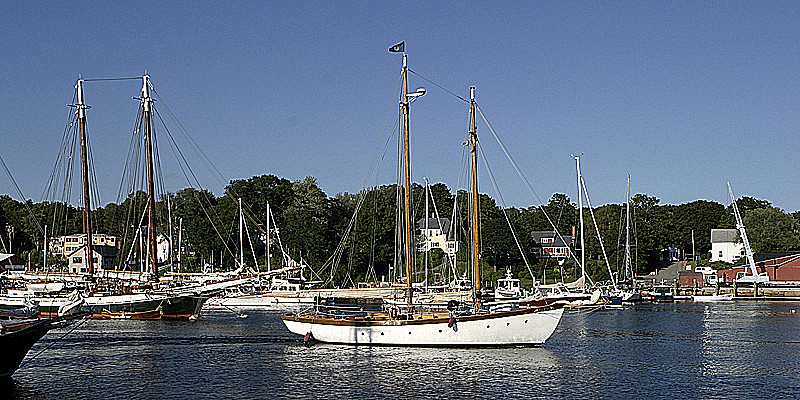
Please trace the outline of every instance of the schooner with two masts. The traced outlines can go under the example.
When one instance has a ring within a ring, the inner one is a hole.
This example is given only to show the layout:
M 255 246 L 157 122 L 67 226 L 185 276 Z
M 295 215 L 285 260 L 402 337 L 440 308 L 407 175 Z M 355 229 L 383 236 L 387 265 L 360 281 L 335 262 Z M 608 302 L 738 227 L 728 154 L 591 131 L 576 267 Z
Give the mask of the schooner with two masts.
M 389 48 L 389 52 L 402 52 L 403 63 L 402 68 L 403 84 L 401 103 L 403 128 L 404 208 L 404 246 L 406 277 L 406 308 L 401 312 L 384 313 L 353 317 L 340 317 L 317 313 L 282 316 L 284 323 L 291 332 L 323 342 L 364 345 L 439 346 L 471 346 L 538 345 L 543 343 L 552 335 L 559 323 L 563 313 L 561 305 L 557 304 L 506 311 L 490 311 L 481 302 L 479 227 L 477 175 L 477 146 L 475 89 L 470 87 L 470 128 L 468 139 L 471 153 L 472 189 L 472 267 L 474 271 L 473 304 L 466 309 L 461 309 L 455 301 L 448 305 L 449 312 L 415 312 L 412 282 L 412 264 L 413 256 L 411 214 L 411 189 L 409 141 L 409 101 L 423 92 L 408 93 L 407 59 L 403 43 Z
M 147 259 L 144 273 L 137 274 L 119 271 L 106 271 L 96 273 L 93 259 L 90 186 L 87 133 L 86 132 L 86 111 L 89 107 L 84 102 L 83 86 L 85 79 L 78 79 L 75 88 L 76 103 L 70 106 L 75 108 L 80 147 L 81 173 L 84 231 L 86 237 L 84 262 L 86 266 L 87 286 L 82 292 L 84 304 L 93 317 L 99 318 L 144 319 L 192 319 L 197 317 L 204 301 L 217 293 L 224 287 L 242 283 L 238 281 L 201 286 L 197 285 L 160 288 L 156 240 L 155 203 L 155 171 L 153 145 L 154 141 L 152 117 L 154 100 L 150 95 L 151 86 L 148 75 L 143 75 L 142 80 L 141 97 L 136 98 L 139 102 L 140 125 L 137 130 L 143 133 L 144 137 L 146 192 L 147 242 L 146 249 Z M 39 299 L 42 315 L 57 315 L 61 307 L 75 300 L 71 297 L 48 297 Z M 113 282 L 129 281 L 129 286 L 139 286 L 144 290 L 132 290 L 126 293 L 101 292 L 102 286 L 114 286 Z

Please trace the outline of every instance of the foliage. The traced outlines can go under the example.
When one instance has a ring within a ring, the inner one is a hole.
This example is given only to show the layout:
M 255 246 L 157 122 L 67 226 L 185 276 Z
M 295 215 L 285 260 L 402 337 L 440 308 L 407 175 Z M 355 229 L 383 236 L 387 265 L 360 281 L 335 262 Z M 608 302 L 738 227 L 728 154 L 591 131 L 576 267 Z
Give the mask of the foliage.
M 231 181 L 219 197 L 208 191 L 189 188 L 164 195 L 156 204 L 159 235 L 172 233 L 177 241 L 178 225 L 182 226 L 183 268 L 198 269 L 213 258 L 216 265 L 226 269 L 233 267 L 239 251 L 238 218 L 238 199 L 242 200 L 248 235 L 244 235 L 245 265 L 262 268 L 266 263 L 264 242 L 267 224 L 270 228 L 271 267 L 277 267 L 282 259 L 282 252 L 296 260 L 302 258 L 318 271 L 327 266 L 335 284 L 385 278 L 400 279 L 403 262 L 396 254 L 398 223 L 398 198 L 402 193 L 395 184 L 376 187 L 355 194 L 343 193 L 328 197 L 311 176 L 295 182 L 272 175 L 261 175 L 247 179 Z M 534 259 L 531 231 L 552 231 L 555 227 L 565 239 L 569 239 L 578 225 L 578 208 L 566 194 L 555 193 L 546 205 L 503 209 L 490 196 L 479 195 L 480 209 L 481 266 L 485 280 L 502 277 L 508 267 L 520 279 L 530 280 L 526 261 L 538 280 L 576 279 L 581 270 L 571 259 L 561 265 L 554 260 Z M 710 229 L 735 227 L 731 208 L 719 203 L 701 200 L 679 205 L 661 205 L 658 198 L 638 193 L 631 200 L 631 242 L 633 255 L 640 274 L 655 268 L 663 248 L 677 247 L 691 254 L 693 231 L 696 253 L 703 257 L 710 248 Z M 23 203 L 6 196 L 0 196 L 0 234 L 6 247 L 9 242 L 9 225 L 15 229 L 10 248 L 35 264 L 41 262 L 42 235 L 36 222 L 47 227 L 50 236 L 83 232 L 83 216 L 80 209 L 63 203 Z M 609 275 L 603 254 L 604 247 L 612 271 L 620 271 L 625 240 L 625 204 L 608 204 L 593 208 L 597 227 L 588 208 L 584 210 L 587 269 L 593 280 L 607 280 Z M 788 214 L 774 207 L 767 201 L 745 196 L 737 200 L 755 252 L 780 252 L 800 249 L 800 211 Z M 457 274 L 469 274 L 471 257 L 470 198 L 465 191 L 454 193 L 443 182 L 430 185 L 431 199 L 429 213 L 452 220 L 460 249 L 457 255 Z M 126 244 L 120 254 L 127 256 L 136 237 L 136 228 L 145 212 L 146 194 L 135 191 L 119 204 L 111 203 L 92 211 L 93 231 L 123 237 Z M 442 251 L 436 250 L 429 253 L 430 279 L 450 277 L 452 267 Z M 425 214 L 423 187 L 415 184 L 412 189 L 413 222 L 419 221 Z M 424 254 L 415 254 L 415 280 L 422 281 Z M 331 258 L 341 244 L 340 259 Z M 170 233 L 167 216 L 171 214 L 173 222 Z

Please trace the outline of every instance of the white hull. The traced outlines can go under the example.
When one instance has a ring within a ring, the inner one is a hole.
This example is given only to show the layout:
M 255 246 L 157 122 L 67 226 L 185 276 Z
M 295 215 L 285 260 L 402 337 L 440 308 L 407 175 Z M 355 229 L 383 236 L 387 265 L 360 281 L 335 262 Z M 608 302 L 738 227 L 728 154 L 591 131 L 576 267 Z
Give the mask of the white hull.
M 692 300 L 696 302 L 708 302 L 725 301 L 729 301 L 733 300 L 734 295 L 731 293 L 727 294 L 715 295 L 704 295 L 706 296 L 700 295 L 692 296 Z
M 440 321 L 423 323 L 415 321 L 389 320 L 374 323 L 367 326 L 355 326 L 351 324 L 334 324 L 311 322 L 301 317 L 284 317 L 284 323 L 291 332 L 302 336 L 310 332 L 313 338 L 323 342 L 362 345 L 421 346 L 492 346 L 515 345 L 541 345 L 553 334 L 563 314 L 563 307 L 544 311 L 523 313 L 513 312 L 475 317 L 459 317 L 452 327 L 448 327 L 448 318 L 444 317 Z
M 233 297 L 216 297 L 208 300 L 205 305 L 210 308 L 231 308 L 253 310 L 274 310 L 281 311 L 298 310 L 304 308 L 314 306 L 314 298 L 305 296 L 289 296 L 267 295 L 244 295 Z

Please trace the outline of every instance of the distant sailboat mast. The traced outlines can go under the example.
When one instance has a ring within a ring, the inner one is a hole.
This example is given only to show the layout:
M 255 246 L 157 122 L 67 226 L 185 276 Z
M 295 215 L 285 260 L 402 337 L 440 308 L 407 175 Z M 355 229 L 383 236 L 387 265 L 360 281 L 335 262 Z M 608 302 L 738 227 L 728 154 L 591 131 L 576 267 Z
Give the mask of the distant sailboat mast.
M 85 259 L 84 263 L 90 276 L 94 275 L 92 234 L 90 212 L 91 212 L 90 189 L 86 128 L 86 119 L 85 110 L 89 107 L 84 104 L 83 87 L 84 79 L 79 79 L 76 84 L 77 96 L 77 102 L 75 106 L 77 109 L 80 140 L 81 168 L 83 194 L 84 212 L 84 229 L 86 236 L 86 244 Z
M 475 300 L 478 305 L 480 304 L 481 276 L 480 278 L 480 256 L 479 203 L 477 173 L 478 175 L 477 164 L 477 148 L 476 117 L 475 102 L 474 98 L 475 94 L 475 87 L 470 87 L 470 130 L 469 135 L 471 158 L 472 186 L 472 217 L 473 255 L 472 260 L 474 279 L 474 283 L 473 287 Z
M 584 285 L 586 276 L 585 267 L 585 240 L 584 229 L 583 206 L 583 199 L 582 178 L 580 166 L 580 159 L 582 155 L 572 155 L 576 162 L 577 178 L 578 191 L 579 209 L 579 218 L 581 241 L 581 275 L 584 280 Z
M 402 68 L 403 84 L 403 98 L 402 102 L 403 122 L 403 139 L 404 173 L 405 184 L 404 197 L 404 225 L 405 233 L 404 238 L 405 260 L 407 287 L 407 303 L 409 310 L 411 314 L 413 303 L 413 290 L 412 286 L 413 266 L 411 213 L 411 175 L 410 154 L 409 113 L 410 110 L 409 105 L 407 67 L 407 55 L 403 52 L 403 64 Z
M 626 233 L 625 256 L 625 277 L 626 279 L 630 278 L 633 279 L 633 275 L 631 259 L 630 246 L 630 174 L 628 174 L 627 179 L 627 185 L 626 208 Z
M 157 251 L 156 244 L 155 209 L 155 200 L 153 146 L 151 115 L 151 109 L 153 100 L 149 94 L 149 75 L 143 75 L 142 97 L 140 99 L 143 112 L 143 117 L 145 140 L 147 185 L 148 201 L 148 256 L 152 269 L 154 280 L 158 279 Z

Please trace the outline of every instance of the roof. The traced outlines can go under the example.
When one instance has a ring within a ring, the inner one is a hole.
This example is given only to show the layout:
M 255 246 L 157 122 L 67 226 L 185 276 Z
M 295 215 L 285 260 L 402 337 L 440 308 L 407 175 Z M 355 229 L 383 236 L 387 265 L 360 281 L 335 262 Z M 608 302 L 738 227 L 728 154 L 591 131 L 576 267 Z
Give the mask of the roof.
M 116 247 L 112 246 L 96 245 L 92 245 L 92 252 L 99 254 L 103 257 L 116 257 L 119 249 Z M 83 244 L 75 249 L 75 250 L 65 255 L 66 257 L 70 257 L 75 254 L 84 250 L 87 245 Z
M 531 236 L 534 240 L 535 246 L 542 247 L 568 247 L 572 244 L 573 238 L 568 235 L 562 235 L 559 238 L 555 231 L 532 231 Z M 553 238 L 553 243 L 540 243 L 542 238 Z
M 440 229 L 444 232 L 449 231 L 450 225 L 450 220 L 447 218 L 428 218 L 427 227 L 429 229 Z M 417 221 L 417 229 L 426 229 L 426 223 L 425 218 L 422 218 Z M 440 220 L 441 222 L 441 228 L 440 225 Z
M 1 253 L 0 254 L 0 262 L 4 261 L 12 257 L 15 254 Z
M 775 260 L 781 258 L 800 255 L 796 252 L 785 252 L 783 253 L 754 253 L 753 256 L 755 262 L 758 263 L 765 261 L 771 260 Z
M 738 233 L 737 229 L 711 229 L 711 243 L 736 243 L 740 242 Z

